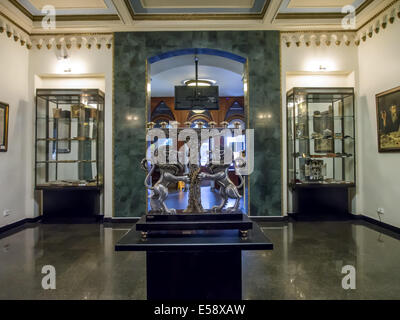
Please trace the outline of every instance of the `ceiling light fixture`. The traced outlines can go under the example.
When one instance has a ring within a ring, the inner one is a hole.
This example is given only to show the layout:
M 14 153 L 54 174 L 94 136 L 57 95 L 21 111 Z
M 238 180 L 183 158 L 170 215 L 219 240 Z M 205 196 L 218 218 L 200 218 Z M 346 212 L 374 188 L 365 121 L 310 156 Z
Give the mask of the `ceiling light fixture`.
M 216 84 L 216 82 L 215 80 L 205 79 L 198 79 L 197 81 L 197 85 L 200 86 L 211 86 Z M 184 80 L 183 83 L 184 85 L 191 86 L 196 86 L 196 80 L 194 79 L 190 79 L 188 80 Z

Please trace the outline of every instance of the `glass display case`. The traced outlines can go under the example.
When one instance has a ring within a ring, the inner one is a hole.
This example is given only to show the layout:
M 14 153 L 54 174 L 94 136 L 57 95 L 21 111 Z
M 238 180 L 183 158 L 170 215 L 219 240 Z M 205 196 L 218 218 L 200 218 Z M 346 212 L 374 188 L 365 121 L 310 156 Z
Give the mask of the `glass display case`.
M 36 89 L 36 132 L 35 183 L 36 189 L 60 188 L 99 188 L 103 186 L 104 166 L 104 93 L 96 89 Z
M 354 88 L 301 88 L 295 87 L 287 93 L 287 118 L 288 186 L 292 190 L 299 186 L 334 186 L 355 187 L 355 133 L 354 110 Z

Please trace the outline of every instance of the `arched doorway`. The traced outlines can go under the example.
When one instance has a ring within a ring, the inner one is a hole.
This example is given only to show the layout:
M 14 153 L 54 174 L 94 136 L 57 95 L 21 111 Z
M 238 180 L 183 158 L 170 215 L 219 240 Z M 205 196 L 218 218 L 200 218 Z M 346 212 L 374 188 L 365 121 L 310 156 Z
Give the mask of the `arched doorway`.
M 231 120 L 241 121 L 243 129 L 247 128 L 249 120 L 246 116 L 248 107 L 245 103 L 247 91 L 244 86 L 247 86 L 246 58 L 225 51 L 203 48 L 194 48 L 171 51 L 159 54 L 148 59 L 147 78 L 147 109 L 148 121 L 154 122 L 158 128 L 161 121 L 174 121 L 178 128 L 188 127 L 197 128 L 224 127 L 227 121 L 230 125 Z M 183 86 L 188 80 L 192 80 L 195 75 L 194 61 L 195 57 L 199 60 L 199 79 L 203 79 L 218 87 L 219 91 L 219 110 L 176 110 L 175 105 L 175 86 Z M 214 190 L 214 186 L 205 182 L 201 189 L 203 208 L 210 208 L 220 202 L 220 196 L 218 190 Z M 185 209 L 187 204 L 187 195 L 177 190 L 175 186 L 171 186 L 167 204 L 168 208 Z M 200 164 L 201 170 L 206 170 L 206 166 L 209 160 L 209 153 L 213 147 L 211 141 L 203 141 L 200 150 Z M 246 177 L 245 187 L 241 190 L 243 197 L 240 206 L 242 211 L 247 212 L 248 195 L 247 188 L 248 182 Z M 229 170 L 229 176 L 234 183 L 239 184 L 233 166 Z M 177 142 L 178 149 L 184 144 Z M 244 146 L 240 151 L 246 150 Z

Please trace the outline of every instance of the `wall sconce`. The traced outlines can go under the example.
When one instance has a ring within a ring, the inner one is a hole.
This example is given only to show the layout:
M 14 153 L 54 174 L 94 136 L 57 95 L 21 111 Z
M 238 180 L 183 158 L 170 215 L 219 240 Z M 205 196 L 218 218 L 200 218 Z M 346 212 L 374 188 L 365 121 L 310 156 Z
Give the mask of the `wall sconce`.
M 270 119 L 272 118 L 272 114 L 268 113 L 266 114 L 259 114 L 258 117 L 260 119 Z
M 138 120 L 138 116 L 134 115 L 127 115 L 126 118 L 126 120 L 131 121 L 136 121 Z
M 68 56 L 64 56 L 63 60 L 64 68 L 63 68 L 65 73 L 70 73 L 72 71 L 71 64 L 70 60 Z
M 67 51 L 63 48 L 58 52 L 56 54 L 58 61 L 58 66 L 57 68 L 59 73 L 68 73 L 72 72 L 71 63 L 69 55 Z

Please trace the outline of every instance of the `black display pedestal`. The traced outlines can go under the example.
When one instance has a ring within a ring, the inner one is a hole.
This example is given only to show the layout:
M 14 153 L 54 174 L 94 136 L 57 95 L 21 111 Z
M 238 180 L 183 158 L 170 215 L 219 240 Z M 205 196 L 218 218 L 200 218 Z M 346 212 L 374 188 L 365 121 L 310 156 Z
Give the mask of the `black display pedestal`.
M 351 216 L 349 213 L 349 188 L 345 186 L 317 185 L 306 185 L 302 186 L 297 186 L 293 192 L 293 209 L 294 213 L 292 215 L 295 219 L 302 220 L 320 220 L 343 219 L 347 219 Z
M 177 251 L 165 252 L 160 251 L 154 252 L 147 252 L 147 299 L 152 300 L 163 300 L 167 299 L 176 300 L 218 300 L 222 299 L 229 300 L 240 300 L 242 297 L 242 275 L 241 250 L 234 250 L 220 251 L 216 250 L 214 251 L 189 251 L 181 252 Z
M 246 238 L 240 237 L 237 230 L 229 230 L 185 231 L 165 232 L 157 234 L 151 234 L 145 239 L 141 237 L 141 233 L 134 228 L 127 233 L 115 246 L 116 251 L 146 251 L 147 257 L 147 299 L 153 300 L 242 300 L 242 250 L 272 250 L 274 246 L 255 223 Z
M 97 188 L 84 189 L 78 188 L 50 188 L 48 189 L 43 189 L 43 215 L 42 222 L 46 223 L 61 222 L 59 223 L 78 222 L 80 223 L 85 222 L 94 222 L 99 218 L 100 206 L 100 190 Z

